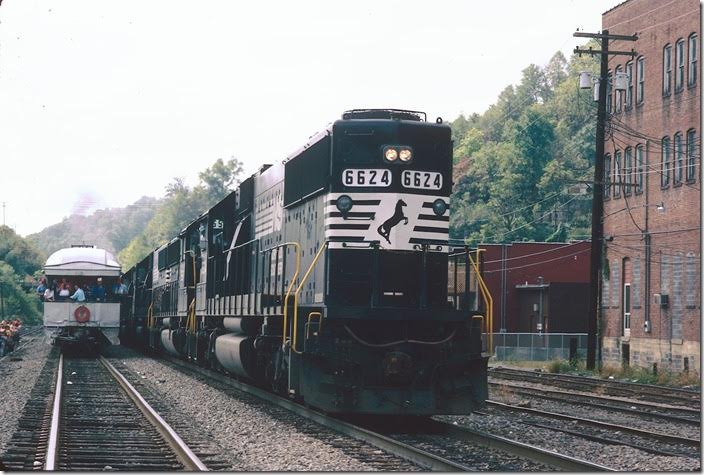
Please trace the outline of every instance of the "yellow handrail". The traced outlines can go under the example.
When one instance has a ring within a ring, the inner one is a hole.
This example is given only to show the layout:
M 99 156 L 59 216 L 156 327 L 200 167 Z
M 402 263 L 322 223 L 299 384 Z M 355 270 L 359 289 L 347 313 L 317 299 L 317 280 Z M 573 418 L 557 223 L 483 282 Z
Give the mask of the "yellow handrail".
M 297 334 L 296 330 L 297 326 L 298 308 L 297 301 L 298 303 L 298 296 L 302 288 L 318 260 L 328 245 L 326 240 L 320 247 L 309 267 L 306 273 L 301 280 L 301 281 L 294 294 L 294 312 L 292 330 L 293 338 L 291 350 L 298 354 L 303 354 L 296 349 L 297 338 Z
M 191 333 L 195 333 L 196 328 L 195 307 L 196 300 L 194 297 L 188 307 L 188 314 L 187 318 L 186 327 L 187 331 Z
M 153 303 L 151 303 L 148 308 L 147 315 L 147 328 L 151 329 L 154 325 L 153 320 Z
M 493 353 L 493 300 L 489 291 L 481 275 L 478 265 L 479 256 L 480 252 L 485 251 L 485 249 L 476 249 L 477 257 L 477 263 L 474 260 L 468 252 L 468 258 L 473 267 L 474 267 L 481 293 L 487 305 L 487 320 L 486 331 L 488 339 L 488 349 L 489 353 Z
M 318 318 L 318 333 L 320 333 L 322 326 L 323 316 L 321 312 L 311 312 L 308 316 L 306 326 L 306 339 L 310 338 L 309 337 L 309 333 L 311 320 L 312 317 L 317 316 Z
M 281 245 L 285 250 L 287 245 L 294 246 L 296 254 L 296 270 L 291 280 L 284 299 L 283 320 L 282 346 L 284 346 L 288 340 L 288 330 L 287 326 L 288 310 L 288 301 L 295 282 L 300 272 L 300 251 L 301 247 L 299 243 L 295 242 L 286 242 Z

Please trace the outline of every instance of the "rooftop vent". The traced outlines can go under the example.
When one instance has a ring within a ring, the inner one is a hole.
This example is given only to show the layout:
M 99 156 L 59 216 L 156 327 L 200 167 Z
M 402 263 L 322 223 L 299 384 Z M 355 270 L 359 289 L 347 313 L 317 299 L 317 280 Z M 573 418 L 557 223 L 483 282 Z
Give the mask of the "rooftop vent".
M 342 120 L 357 119 L 393 119 L 397 120 L 426 121 L 426 115 L 424 112 L 396 109 L 354 109 L 343 112 Z

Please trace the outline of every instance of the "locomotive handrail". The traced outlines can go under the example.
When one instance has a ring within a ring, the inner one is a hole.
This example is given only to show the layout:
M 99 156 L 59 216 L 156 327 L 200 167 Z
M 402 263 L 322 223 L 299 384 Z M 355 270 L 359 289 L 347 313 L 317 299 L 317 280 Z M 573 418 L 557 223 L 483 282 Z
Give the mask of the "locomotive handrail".
M 305 283 L 323 252 L 328 246 L 329 242 L 325 241 L 320 247 L 309 267 L 295 291 L 294 296 L 294 311 L 292 327 L 292 341 L 291 350 L 297 354 L 302 354 L 302 352 L 296 349 L 297 337 L 297 332 L 298 304 L 297 306 L 298 296 Z
M 471 256 L 468 251 L 467 255 L 470 262 L 474 268 L 477 276 L 477 281 L 483 297 L 487 305 L 487 321 L 486 330 L 488 342 L 488 351 L 493 354 L 493 300 L 489 291 L 481 275 L 478 264 Z M 479 254 L 486 250 L 477 248 L 476 251 L 477 257 L 477 262 L 479 259 Z
M 151 329 L 153 328 L 153 301 L 149 306 L 147 312 L 147 327 Z
M 309 332 L 311 323 L 311 319 L 314 317 L 318 317 L 318 334 L 319 334 L 322 328 L 323 314 L 320 312 L 311 312 L 308 316 L 306 326 L 306 339 L 310 338 L 309 337 Z
M 283 318 L 283 322 L 282 347 L 284 347 L 288 340 L 287 322 L 288 314 L 288 301 L 295 282 L 300 271 L 300 253 L 301 247 L 299 243 L 295 242 L 285 242 L 266 251 L 269 251 L 278 247 L 293 246 L 296 250 L 296 270 L 291 280 L 284 299 Z

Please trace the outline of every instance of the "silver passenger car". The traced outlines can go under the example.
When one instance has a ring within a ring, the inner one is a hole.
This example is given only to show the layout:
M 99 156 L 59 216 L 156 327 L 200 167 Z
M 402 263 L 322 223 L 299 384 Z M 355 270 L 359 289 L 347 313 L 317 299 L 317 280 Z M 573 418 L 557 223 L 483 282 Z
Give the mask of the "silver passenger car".
M 53 343 L 62 346 L 117 344 L 120 319 L 120 301 L 123 290 L 120 283 L 121 268 L 114 256 L 108 251 L 93 246 L 79 245 L 57 251 L 48 258 L 44 267 L 44 272 L 47 284 L 54 292 L 54 299 L 44 299 L 44 327 L 51 336 Z

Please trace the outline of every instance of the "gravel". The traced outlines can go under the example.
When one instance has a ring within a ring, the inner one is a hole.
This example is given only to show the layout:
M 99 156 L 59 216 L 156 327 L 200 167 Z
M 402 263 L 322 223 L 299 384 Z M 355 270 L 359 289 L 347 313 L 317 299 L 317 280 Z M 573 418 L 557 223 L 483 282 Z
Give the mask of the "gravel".
M 700 471 L 700 460 L 686 457 L 664 456 L 658 456 L 630 447 L 618 445 L 608 445 L 586 440 L 579 437 L 521 423 L 518 417 L 509 413 L 496 413 L 498 414 L 443 417 L 440 419 L 458 423 L 476 430 L 483 431 L 544 448 L 563 454 L 579 458 L 623 471 Z
M 492 400 L 513 405 L 522 404 L 535 409 L 552 412 L 614 424 L 667 434 L 697 439 L 700 434 L 700 427 L 678 422 L 672 422 L 661 419 L 652 418 L 645 414 L 638 415 L 573 403 L 542 399 L 538 397 L 512 394 L 510 387 L 490 393 Z
M 8 443 L 16 429 L 24 407 L 27 400 L 51 349 L 48 339 L 43 335 L 43 334 L 24 337 L 20 344 L 29 343 L 25 347 L 12 352 L 0 362 L 0 384 L 2 388 L 2 411 L 0 411 L 0 454 L 4 453 Z
M 204 383 L 200 379 L 183 373 L 160 361 L 145 357 L 136 352 L 125 349 L 115 349 L 112 355 L 123 354 L 110 358 L 119 370 L 125 368 L 140 375 L 145 385 L 156 395 L 169 403 L 176 413 L 188 414 L 199 428 L 209 436 L 211 441 L 222 449 L 220 456 L 228 459 L 231 464 L 230 470 L 261 471 L 338 471 L 419 470 L 413 465 L 402 461 L 379 450 L 361 443 L 350 444 L 349 438 L 330 431 L 283 410 L 255 400 L 250 396 L 234 391 L 225 391 Z

